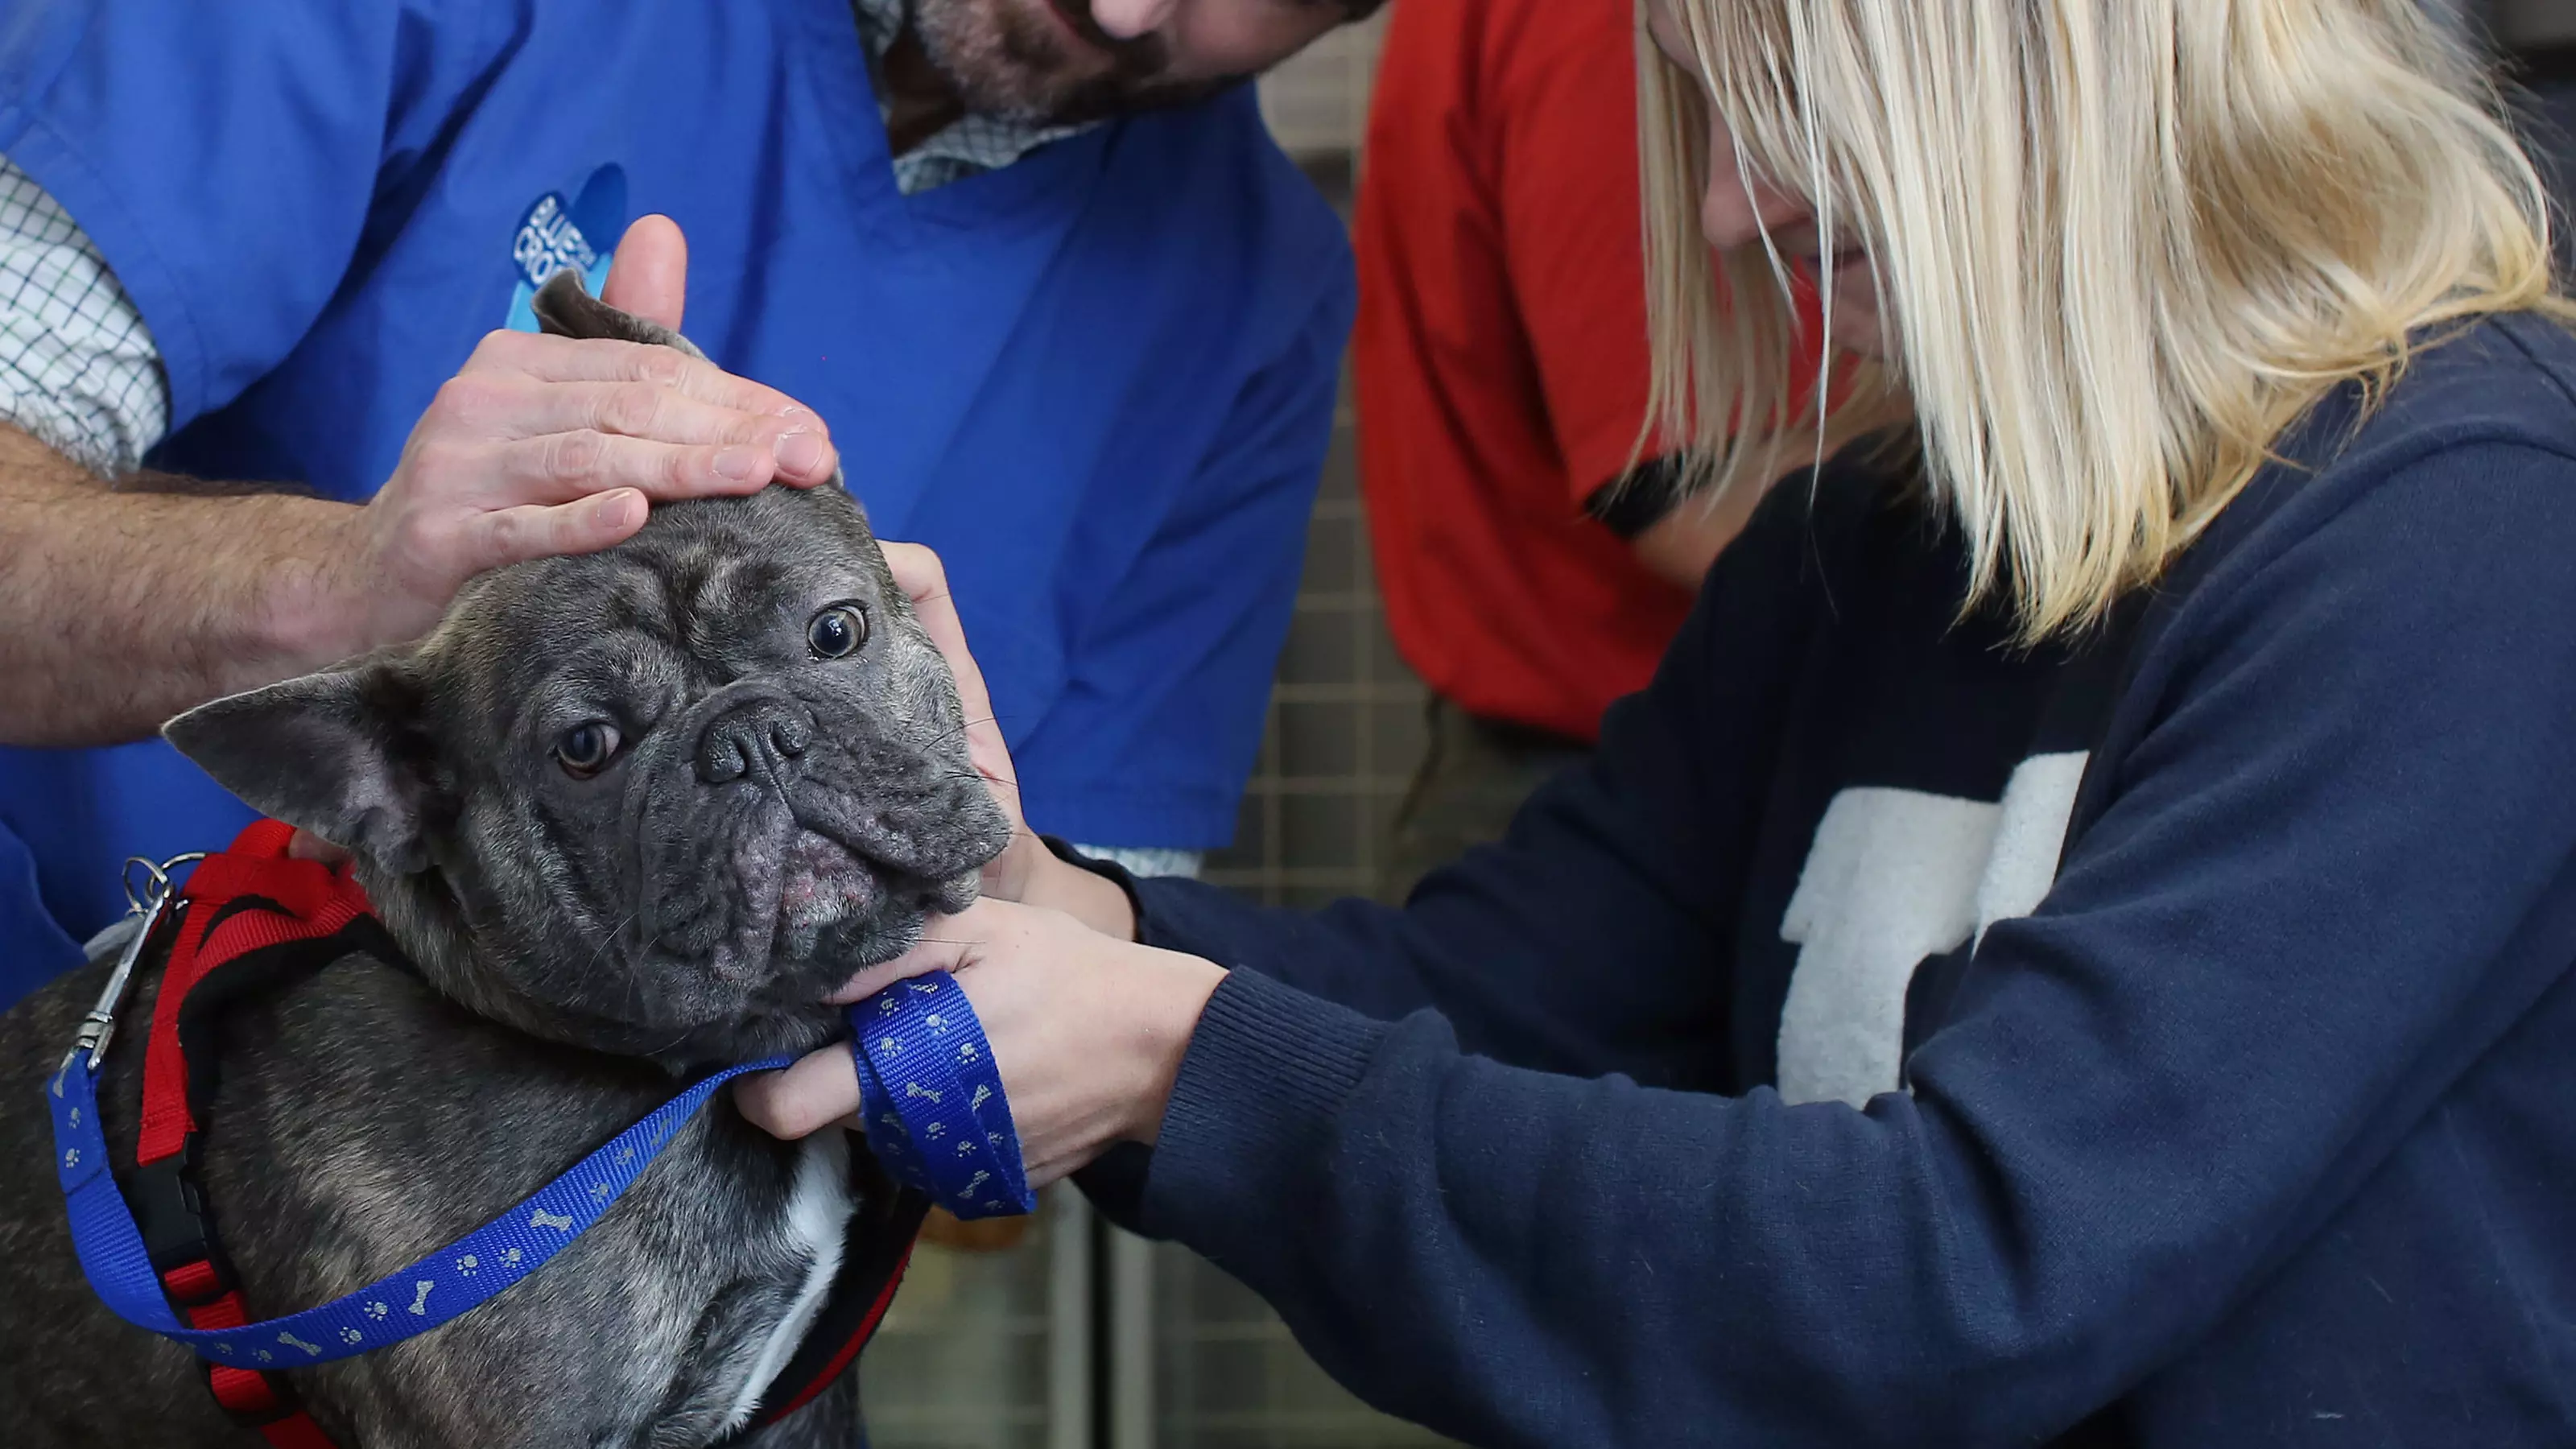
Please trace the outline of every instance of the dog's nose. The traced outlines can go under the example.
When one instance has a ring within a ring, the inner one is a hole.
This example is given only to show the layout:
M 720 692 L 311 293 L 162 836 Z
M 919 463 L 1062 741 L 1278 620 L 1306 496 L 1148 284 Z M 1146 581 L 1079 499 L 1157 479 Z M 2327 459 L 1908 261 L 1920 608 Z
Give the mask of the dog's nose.
M 786 761 L 802 755 L 809 743 L 811 723 L 800 710 L 783 701 L 759 700 L 729 711 L 712 721 L 703 731 L 696 754 L 696 772 L 703 783 L 725 784 L 753 773 L 775 775 Z

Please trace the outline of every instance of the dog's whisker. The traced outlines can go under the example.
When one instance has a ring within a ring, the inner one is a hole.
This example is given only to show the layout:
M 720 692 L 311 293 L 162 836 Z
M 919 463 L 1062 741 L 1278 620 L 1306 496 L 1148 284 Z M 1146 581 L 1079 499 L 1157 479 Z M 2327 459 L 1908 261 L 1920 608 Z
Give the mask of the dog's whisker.
M 601 957 L 618 939 L 626 927 L 634 922 L 640 914 L 640 905 L 613 924 L 576 974 L 576 986 L 587 985 L 591 973 Z

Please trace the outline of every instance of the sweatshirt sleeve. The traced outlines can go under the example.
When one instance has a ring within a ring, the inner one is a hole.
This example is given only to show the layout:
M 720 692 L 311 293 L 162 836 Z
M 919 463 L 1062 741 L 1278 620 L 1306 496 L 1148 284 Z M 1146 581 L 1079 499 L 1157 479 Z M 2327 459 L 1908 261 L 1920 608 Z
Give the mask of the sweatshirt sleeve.
M 1377 1405 L 1474 1443 L 1510 1444 L 2034 1442 L 2063 1431 L 2216 1324 L 2268 1269 L 2296 1250 L 2576 955 L 2576 759 L 2563 744 L 2576 686 L 2576 463 L 2526 448 L 2488 445 L 2380 481 L 2285 545 L 2206 580 L 2147 651 L 2153 721 L 2117 764 L 2116 789 L 2038 912 L 1987 933 L 1950 1019 L 1909 1061 L 1912 1095 L 1787 1107 L 1768 1088 L 1732 1099 L 1505 1065 L 1433 1010 L 1376 1020 L 1309 994 L 1364 967 L 1233 973 L 1211 1001 L 1185 1063 L 1144 1185 L 1143 1216 L 1265 1295 L 1329 1372 Z M 1622 994 L 1632 963 L 1549 936 L 1516 953 L 1490 986 L 1463 976 L 1428 996 L 1473 1021 L 1552 955 L 1583 990 Z M 1472 865 L 1492 901 L 1547 875 Z M 1422 951 L 1377 941 L 1370 962 L 1419 976 Z M 1449 921 L 1462 969 L 1491 939 Z M 1718 615 L 1706 628 L 1759 627 L 1749 615 Z
M 1707 1086 L 1722 1080 L 1726 1063 L 1707 1044 L 1722 1035 L 1734 914 L 1766 782 L 1758 764 L 1776 755 L 1793 670 L 1808 640 L 1804 611 L 1772 607 L 1759 626 L 1711 627 L 1712 615 L 1754 615 L 1753 601 L 1801 597 L 1809 586 L 1802 562 L 1812 541 L 1804 487 L 1788 488 L 1716 567 L 1701 602 L 1646 691 L 1612 707 L 1595 761 L 1554 778 L 1517 815 L 1505 840 L 1425 878 L 1403 909 L 1352 899 L 1313 913 L 1261 910 L 1222 890 L 1183 880 L 1137 882 L 1141 939 L 1271 977 L 1378 1019 L 1425 1009 L 1439 1010 L 1471 1050 L 1527 1067 L 1589 1076 L 1617 1071 L 1660 1084 Z

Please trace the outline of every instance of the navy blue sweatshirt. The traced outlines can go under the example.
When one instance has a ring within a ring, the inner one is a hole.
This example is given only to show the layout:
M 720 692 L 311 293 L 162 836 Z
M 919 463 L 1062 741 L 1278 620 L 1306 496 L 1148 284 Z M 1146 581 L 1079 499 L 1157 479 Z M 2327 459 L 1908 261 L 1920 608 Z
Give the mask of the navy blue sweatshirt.
M 1191 1043 L 1156 1149 L 1095 1167 L 1086 1184 L 1126 1220 L 1193 1247 L 1264 1295 L 1329 1372 L 1373 1403 L 1478 1445 L 2562 1445 L 2576 1442 L 2576 376 L 2576 339 L 2519 317 L 2427 350 L 2367 421 L 2348 395 L 2322 405 L 2108 644 L 2016 654 L 1992 617 L 1953 623 L 1963 577 L 1952 548 L 1902 491 L 1845 466 L 1780 490 L 1718 566 L 1651 688 L 1613 709 L 1595 762 L 1546 786 L 1498 845 L 1428 879 L 1408 905 L 1267 913 L 1190 882 L 1134 882 L 1144 939 L 1232 966 Z

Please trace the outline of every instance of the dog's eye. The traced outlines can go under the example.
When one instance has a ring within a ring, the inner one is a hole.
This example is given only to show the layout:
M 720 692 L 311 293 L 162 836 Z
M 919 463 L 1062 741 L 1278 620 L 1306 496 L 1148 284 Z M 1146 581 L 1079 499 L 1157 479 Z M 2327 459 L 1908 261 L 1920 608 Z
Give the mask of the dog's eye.
M 836 659 L 844 657 L 855 651 L 867 638 L 867 622 L 864 613 L 853 605 L 835 605 L 819 612 L 809 623 L 807 636 L 810 648 L 819 658 Z
M 590 721 L 568 730 L 558 739 L 554 753 L 565 771 L 576 779 L 586 779 L 598 773 L 615 756 L 622 738 L 614 726 L 604 721 Z

